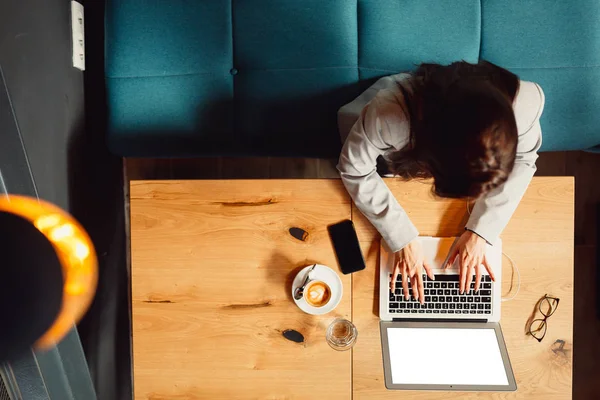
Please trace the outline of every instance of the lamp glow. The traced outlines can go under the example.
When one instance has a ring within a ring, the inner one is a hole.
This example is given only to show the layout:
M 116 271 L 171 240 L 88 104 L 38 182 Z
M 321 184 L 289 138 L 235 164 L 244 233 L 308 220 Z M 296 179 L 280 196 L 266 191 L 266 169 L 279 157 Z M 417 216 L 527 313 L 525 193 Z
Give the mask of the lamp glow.
M 68 333 L 87 311 L 93 299 L 97 284 L 97 259 L 93 245 L 88 235 L 78 222 L 70 215 L 59 208 L 47 202 L 27 197 L 12 195 L 6 198 L 0 198 L 0 210 L 17 215 L 29 221 L 47 238 L 54 248 L 62 268 L 63 284 L 62 307 L 53 324 L 42 337 L 38 339 L 34 346 L 38 348 L 47 348 L 57 343 Z

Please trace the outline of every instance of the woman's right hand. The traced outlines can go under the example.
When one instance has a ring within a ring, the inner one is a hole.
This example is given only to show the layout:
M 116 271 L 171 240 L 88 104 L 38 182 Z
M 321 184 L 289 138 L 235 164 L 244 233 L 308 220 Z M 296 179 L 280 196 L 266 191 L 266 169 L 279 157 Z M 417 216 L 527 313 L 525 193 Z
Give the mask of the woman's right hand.
M 429 279 L 434 280 L 434 276 L 431 270 L 431 267 L 425 258 L 421 243 L 416 239 L 410 242 L 402 249 L 396 253 L 394 271 L 393 269 L 390 291 L 395 292 L 397 277 L 401 273 L 402 281 L 402 285 L 404 297 L 407 301 L 409 298 L 409 291 L 408 284 L 410 280 L 413 298 L 423 304 L 424 302 L 424 289 L 422 273 L 424 267 Z

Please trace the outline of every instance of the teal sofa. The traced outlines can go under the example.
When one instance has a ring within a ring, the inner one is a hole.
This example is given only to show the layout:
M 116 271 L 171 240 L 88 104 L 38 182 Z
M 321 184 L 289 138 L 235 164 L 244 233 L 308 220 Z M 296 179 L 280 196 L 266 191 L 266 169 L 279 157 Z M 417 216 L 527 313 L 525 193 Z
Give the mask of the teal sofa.
M 538 82 L 546 93 L 546 106 L 542 121 L 544 151 L 590 149 L 600 145 L 600 4 L 597 0 L 451 0 L 110 0 L 106 6 L 106 76 L 108 111 L 108 142 L 113 152 L 121 156 L 166 157 L 263 155 L 274 156 L 336 157 L 341 147 L 336 126 L 336 110 L 351 100 L 378 77 L 412 69 L 421 62 L 450 63 L 457 60 L 475 61 L 485 59 L 514 71 L 523 79 Z

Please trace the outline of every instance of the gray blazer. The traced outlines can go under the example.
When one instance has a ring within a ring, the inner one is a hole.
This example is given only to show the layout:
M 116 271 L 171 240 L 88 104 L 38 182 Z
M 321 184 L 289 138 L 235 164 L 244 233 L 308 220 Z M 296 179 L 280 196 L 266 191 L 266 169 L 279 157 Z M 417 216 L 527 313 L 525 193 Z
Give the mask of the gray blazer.
M 397 85 L 411 78 L 410 74 L 400 74 L 382 78 L 352 102 L 342 107 L 337 114 L 341 138 L 344 143 L 337 168 L 344 184 L 359 210 L 364 214 L 384 238 L 391 250 L 398 251 L 419 235 L 418 231 L 376 170 L 376 158 L 406 147 L 409 137 L 409 121 L 405 114 L 403 96 Z M 544 105 L 544 94 L 540 86 L 531 82 L 522 81 L 513 105 L 519 134 L 515 166 L 507 181 L 502 185 L 476 201 L 466 227 L 491 243 L 495 242 L 513 214 L 536 170 L 537 153 L 542 143 L 540 120 Z

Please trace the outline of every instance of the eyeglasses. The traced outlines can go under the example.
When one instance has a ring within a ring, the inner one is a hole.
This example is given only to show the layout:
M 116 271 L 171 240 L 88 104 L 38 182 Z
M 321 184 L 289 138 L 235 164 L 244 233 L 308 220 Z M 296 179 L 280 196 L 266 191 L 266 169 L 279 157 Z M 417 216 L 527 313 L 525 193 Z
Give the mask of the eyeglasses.
M 553 315 L 557 308 L 559 303 L 560 299 L 555 297 L 549 296 L 546 294 L 538 303 L 538 308 L 540 312 L 544 317 L 540 319 L 534 319 L 531 323 L 529 327 L 529 334 L 539 341 L 540 343 L 545 336 L 547 329 L 547 321 L 549 317 Z

